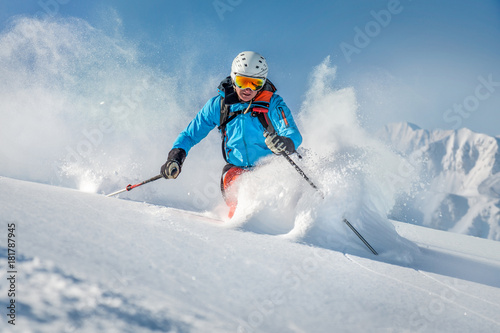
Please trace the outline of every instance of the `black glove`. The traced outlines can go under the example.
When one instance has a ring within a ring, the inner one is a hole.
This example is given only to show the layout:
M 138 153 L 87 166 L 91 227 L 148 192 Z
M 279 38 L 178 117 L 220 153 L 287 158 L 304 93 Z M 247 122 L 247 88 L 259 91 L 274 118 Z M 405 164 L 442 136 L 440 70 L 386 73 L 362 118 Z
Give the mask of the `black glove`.
M 266 131 L 264 135 L 266 137 L 265 142 L 268 147 L 274 154 L 281 155 L 282 153 L 286 153 L 288 155 L 292 154 L 295 150 L 294 142 L 289 138 L 284 136 L 280 136 L 275 133 L 269 135 Z
M 177 178 L 181 171 L 182 165 L 186 157 L 186 151 L 180 148 L 174 148 L 169 152 L 167 161 L 161 168 L 161 174 L 164 178 L 169 179 L 173 179 Z

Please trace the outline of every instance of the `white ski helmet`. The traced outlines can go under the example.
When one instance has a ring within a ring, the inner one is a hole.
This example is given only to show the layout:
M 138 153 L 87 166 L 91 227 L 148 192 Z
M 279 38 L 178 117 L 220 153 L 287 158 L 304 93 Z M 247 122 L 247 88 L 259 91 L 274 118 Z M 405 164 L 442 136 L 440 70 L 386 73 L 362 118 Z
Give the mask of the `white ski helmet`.
M 237 55 L 235 59 L 233 60 L 231 68 L 231 77 L 234 83 L 236 75 L 239 75 L 257 78 L 267 79 L 268 69 L 267 63 L 264 57 L 257 53 L 252 51 L 244 51 Z

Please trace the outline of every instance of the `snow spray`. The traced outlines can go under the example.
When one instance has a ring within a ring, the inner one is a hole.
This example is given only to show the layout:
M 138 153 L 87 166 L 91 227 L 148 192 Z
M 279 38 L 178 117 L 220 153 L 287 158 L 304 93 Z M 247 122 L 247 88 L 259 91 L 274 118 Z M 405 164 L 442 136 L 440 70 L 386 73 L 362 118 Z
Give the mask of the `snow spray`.
M 416 247 L 399 236 L 387 217 L 398 195 L 409 190 L 415 177 L 408 163 L 366 132 L 359 124 L 357 117 L 357 103 L 353 87 L 336 89 L 334 85 L 336 69 L 331 67 L 328 58 L 313 71 L 309 88 L 297 119 L 297 123 L 304 137 L 304 142 L 299 150 L 304 157 L 297 162 L 325 196 L 324 200 L 306 183 L 284 159 L 269 158 L 263 161 L 262 166 L 249 175 L 241 175 L 239 200 L 242 204 L 237 210 L 232 222 L 235 226 L 256 232 L 277 235 L 284 238 L 342 251 L 353 252 L 366 255 L 366 249 L 342 221 L 346 217 L 382 255 L 397 261 L 410 262 Z

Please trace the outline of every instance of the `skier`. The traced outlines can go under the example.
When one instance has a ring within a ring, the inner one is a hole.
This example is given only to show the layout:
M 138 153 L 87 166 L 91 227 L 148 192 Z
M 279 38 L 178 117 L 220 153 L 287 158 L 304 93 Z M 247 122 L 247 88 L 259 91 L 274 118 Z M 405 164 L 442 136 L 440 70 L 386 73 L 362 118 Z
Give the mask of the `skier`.
M 293 119 L 291 112 L 281 97 L 275 93 L 276 88 L 267 77 L 268 67 L 265 58 L 256 52 L 247 51 L 239 53 L 232 63 L 230 75 L 221 82 L 218 88 L 218 95 L 210 99 L 183 131 L 179 135 L 173 145 L 166 162 L 161 168 L 161 174 L 164 178 L 171 179 L 177 178 L 181 171 L 183 163 L 190 149 L 206 137 L 213 128 L 218 127 L 222 137 L 222 152 L 227 164 L 223 168 L 221 179 L 221 192 L 229 208 L 229 219 L 233 216 L 237 203 L 235 189 L 231 187 L 238 176 L 254 167 L 260 158 L 272 154 L 292 154 L 302 141 L 301 135 Z

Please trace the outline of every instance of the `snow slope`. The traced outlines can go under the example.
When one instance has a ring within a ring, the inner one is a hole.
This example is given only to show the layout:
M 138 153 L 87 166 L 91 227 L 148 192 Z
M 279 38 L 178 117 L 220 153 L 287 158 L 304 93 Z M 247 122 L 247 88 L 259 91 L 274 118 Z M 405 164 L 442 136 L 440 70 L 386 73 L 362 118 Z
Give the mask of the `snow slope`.
M 479 133 L 475 133 L 465 128 L 453 131 L 437 130 L 429 131 L 407 123 L 389 124 L 379 133 L 380 137 L 398 152 L 406 156 L 409 164 L 420 174 L 418 187 L 407 197 L 403 197 L 393 212 L 393 217 L 398 220 L 450 231 L 496 240 L 500 240 L 500 139 Z
M 212 218 L 175 209 L 79 192 L 72 190 L 2 177 L 0 181 L 0 213 L 3 229 L 1 267 L 5 275 L 7 223 L 16 223 L 17 251 L 17 315 L 15 328 L 1 320 L 1 332 L 362 332 L 494 332 L 500 330 L 500 243 L 492 241 L 399 223 L 395 223 L 398 232 L 419 246 L 412 264 L 396 264 L 383 255 L 392 245 L 387 243 L 379 258 L 365 250 L 353 254 L 351 250 L 341 252 L 290 240 L 279 236 L 254 232 L 220 223 Z M 5 313 L 7 301 L 6 280 L 2 278 L 0 299 Z

